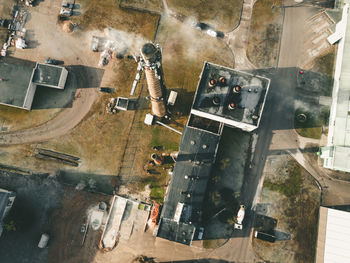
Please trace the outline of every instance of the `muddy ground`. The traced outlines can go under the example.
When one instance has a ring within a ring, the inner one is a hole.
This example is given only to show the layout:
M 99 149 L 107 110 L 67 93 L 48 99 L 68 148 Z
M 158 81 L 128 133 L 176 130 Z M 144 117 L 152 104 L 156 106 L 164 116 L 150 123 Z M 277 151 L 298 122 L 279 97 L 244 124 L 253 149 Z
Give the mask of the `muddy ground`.
M 9 214 L 5 219 L 5 223 L 13 221 L 17 231 L 4 232 L 0 239 L 0 246 L 1 262 L 12 263 L 19 263 L 46 262 L 48 253 L 48 249 L 39 249 L 37 246 L 42 234 L 47 233 L 52 237 L 48 245 L 53 244 L 54 239 L 54 233 L 50 227 L 51 221 L 51 213 L 60 205 L 60 201 L 64 192 L 64 188 L 47 174 L 37 175 L 26 175 L 4 172 L 0 172 L 0 188 L 11 190 L 16 192 L 17 196 L 13 206 Z M 61 227 L 66 222 L 60 222 Z

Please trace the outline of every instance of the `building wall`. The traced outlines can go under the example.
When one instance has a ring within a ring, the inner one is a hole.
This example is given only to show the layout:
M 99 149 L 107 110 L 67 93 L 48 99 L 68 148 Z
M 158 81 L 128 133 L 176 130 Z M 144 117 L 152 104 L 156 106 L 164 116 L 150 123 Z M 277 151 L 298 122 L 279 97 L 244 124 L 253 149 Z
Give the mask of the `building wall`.
M 63 89 L 64 89 L 66 82 L 68 74 L 68 71 L 64 68 L 62 68 L 62 72 L 60 78 L 58 86 L 58 88 Z
M 30 82 L 28 86 L 27 93 L 24 101 L 23 108 L 27 110 L 31 110 L 32 104 L 36 90 L 37 85 L 32 82 Z

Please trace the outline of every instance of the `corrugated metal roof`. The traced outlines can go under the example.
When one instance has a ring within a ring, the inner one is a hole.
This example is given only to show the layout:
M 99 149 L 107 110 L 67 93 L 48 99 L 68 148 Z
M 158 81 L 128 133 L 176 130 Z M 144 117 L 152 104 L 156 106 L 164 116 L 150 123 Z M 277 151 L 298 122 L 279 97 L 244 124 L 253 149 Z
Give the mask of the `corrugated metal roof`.
M 350 262 L 350 212 L 343 211 L 329 208 L 321 207 L 320 212 L 319 229 L 317 247 L 317 253 L 316 262 L 339 263 Z

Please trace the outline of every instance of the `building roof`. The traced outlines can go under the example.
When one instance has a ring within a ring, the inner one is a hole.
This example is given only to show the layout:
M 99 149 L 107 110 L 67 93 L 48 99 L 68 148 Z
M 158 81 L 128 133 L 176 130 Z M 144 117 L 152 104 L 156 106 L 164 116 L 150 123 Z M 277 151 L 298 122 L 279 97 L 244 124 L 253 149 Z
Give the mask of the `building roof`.
M 235 127 L 241 128 L 245 130 L 251 130 L 257 128 L 259 124 L 269 86 L 270 80 L 266 78 L 248 73 L 221 66 L 207 62 L 205 62 L 195 96 L 192 108 L 191 113 L 199 116 L 213 119 Z M 209 83 L 213 80 L 216 84 Z M 234 107 L 228 107 L 231 103 Z M 236 86 L 239 90 L 235 91 Z
M 349 100 L 350 92 L 350 88 L 348 84 L 350 80 L 350 21 L 348 18 L 348 4 L 346 4 L 343 9 L 342 20 L 336 25 L 343 37 L 339 40 L 337 56 L 334 76 L 333 101 L 331 109 L 329 125 L 329 130 L 328 145 L 334 145 L 350 147 L 350 118 L 349 114 L 350 110 Z
M 334 84 L 332 98 L 333 99 L 330 113 L 328 139 L 328 146 L 337 146 L 332 154 L 331 158 L 325 158 L 324 167 L 344 171 L 350 171 L 350 167 L 347 162 L 350 149 L 350 87 L 348 84 L 350 80 L 350 21 L 348 18 L 348 3 L 343 7 L 342 20 L 336 25 L 337 33 L 340 37 L 337 52 L 337 56 L 334 77 Z M 322 158 L 327 155 L 322 154 Z M 349 150 L 345 148 L 349 146 Z M 322 151 L 328 150 L 324 148 Z
M 318 234 L 317 244 L 316 259 L 316 263 L 320 263 L 325 262 L 329 263 L 336 262 L 350 262 L 350 251 L 349 247 L 350 241 L 350 212 L 347 212 L 325 207 L 320 207 L 319 219 Z
M 134 232 L 143 232 L 146 226 L 147 220 L 149 217 L 151 205 L 145 203 L 141 203 L 133 200 L 124 198 L 120 196 L 114 195 L 112 203 L 106 224 L 106 226 L 102 234 L 101 239 L 102 244 L 104 248 L 111 249 L 115 246 L 117 241 L 128 240 Z
M 328 146 L 326 147 L 322 147 L 321 150 L 321 156 L 324 160 L 324 167 L 330 169 L 348 172 L 350 172 L 350 162 L 347 161 L 350 160 L 350 147 L 334 146 Z
M 193 127 L 186 126 L 184 129 L 180 144 L 178 157 L 174 169 L 171 181 L 167 191 L 161 215 L 161 221 L 158 230 L 157 236 L 173 241 L 189 245 L 192 241 L 195 229 L 198 227 L 207 185 L 216 156 L 220 138 L 220 134 L 217 134 Z
M 58 86 L 63 68 L 58 66 L 46 64 L 38 63 L 34 71 L 32 82 L 38 85 L 49 86 Z
M 168 240 L 180 243 L 187 245 L 191 245 L 194 235 L 196 228 L 194 225 L 189 224 L 181 222 L 177 222 L 173 220 L 166 218 L 162 218 L 159 223 L 158 231 L 157 236 Z
M 0 104 L 30 110 L 36 90 L 37 85 L 54 88 L 63 89 L 65 84 L 68 72 L 65 68 L 59 66 L 36 63 L 14 58 L 3 58 L 0 62 L 0 76 L 3 80 L 0 83 Z
M 32 73 L 35 63 L 14 59 L 1 59 L 0 64 L 0 77 L 4 80 L 0 82 L 0 104 L 18 107 L 23 107 L 25 100 L 28 87 L 31 79 Z

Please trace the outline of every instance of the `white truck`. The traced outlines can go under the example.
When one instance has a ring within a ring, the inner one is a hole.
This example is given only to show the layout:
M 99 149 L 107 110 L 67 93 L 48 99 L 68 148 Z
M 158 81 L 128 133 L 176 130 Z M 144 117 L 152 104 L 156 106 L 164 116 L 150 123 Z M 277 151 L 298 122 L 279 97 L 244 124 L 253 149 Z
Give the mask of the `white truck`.
M 237 214 L 237 223 L 234 224 L 234 228 L 237 229 L 241 230 L 243 229 L 243 225 L 242 224 L 245 214 L 245 207 L 244 205 L 240 205 L 240 208 Z

